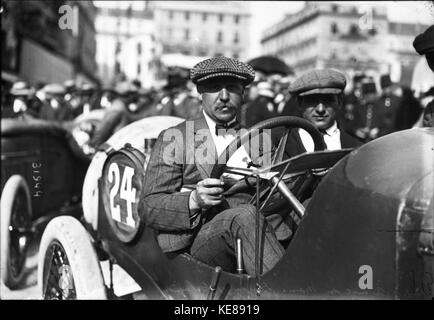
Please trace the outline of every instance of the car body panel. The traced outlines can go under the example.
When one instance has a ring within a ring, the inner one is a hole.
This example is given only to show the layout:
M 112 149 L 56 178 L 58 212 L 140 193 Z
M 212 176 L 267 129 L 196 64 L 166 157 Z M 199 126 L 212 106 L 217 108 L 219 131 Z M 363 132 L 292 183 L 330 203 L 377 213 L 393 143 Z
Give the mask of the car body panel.
M 74 154 L 70 144 L 72 139 L 68 132 L 60 124 L 42 120 L 1 119 L 1 168 L 2 172 L 1 181 L 2 191 L 4 185 L 9 177 L 15 174 L 19 174 L 23 176 L 28 184 L 31 194 L 33 213 L 35 219 L 50 211 L 58 209 L 74 198 L 79 200 L 84 177 L 89 161 Z
M 432 257 L 422 257 L 417 250 L 422 221 L 431 211 L 429 205 L 433 200 L 434 129 L 412 129 L 386 136 L 367 144 L 345 156 L 331 169 L 318 186 L 307 206 L 305 215 L 283 257 L 272 270 L 258 278 L 222 272 L 215 293 L 217 299 L 399 299 L 432 298 L 432 262 Z M 205 299 L 209 292 L 209 286 L 215 274 L 214 268 L 196 260 L 186 253 L 165 254 L 158 245 L 154 230 L 142 223 L 142 229 L 133 241 L 126 243 L 119 240 L 108 223 L 110 218 L 100 204 L 99 209 L 98 239 L 120 266 L 128 272 L 149 296 L 158 299 Z M 372 270 L 372 287 L 366 287 L 363 281 L 366 268 Z

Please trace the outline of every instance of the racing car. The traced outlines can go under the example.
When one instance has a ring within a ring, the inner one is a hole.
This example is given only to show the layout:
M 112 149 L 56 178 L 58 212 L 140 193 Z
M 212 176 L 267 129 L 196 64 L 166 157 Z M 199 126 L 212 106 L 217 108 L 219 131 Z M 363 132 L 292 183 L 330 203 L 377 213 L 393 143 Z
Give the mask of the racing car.
M 162 130 L 180 123 L 183 119 L 172 117 L 152 117 L 135 122 L 116 133 L 94 157 L 86 175 L 83 188 L 83 218 L 80 220 L 70 216 L 60 216 L 50 221 L 42 237 L 38 259 L 38 289 L 43 299 L 97 299 L 120 298 L 176 299 L 431 299 L 433 295 L 434 257 L 433 232 L 434 128 L 422 128 L 407 130 L 388 135 L 368 143 L 355 150 L 347 149 L 331 151 L 325 150 L 321 134 L 306 120 L 293 117 L 278 117 L 258 123 L 232 142 L 227 149 L 230 155 L 255 135 L 269 129 L 283 128 L 281 138 L 273 149 L 272 163 L 265 166 L 252 166 L 245 168 L 225 166 L 221 172 L 243 175 L 255 191 L 251 201 L 256 207 L 256 216 L 260 215 L 271 196 L 277 192 L 287 200 L 288 212 L 298 224 L 295 235 L 287 246 L 283 258 L 267 273 L 261 274 L 260 236 L 256 237 L 256 266 L 254 275 L 244 273 L 241 251 L 242 243 L 237 240 L 236 271 L 228 272 L 196 260 L 187 252 L 171 255 L 163 253 L 156 239 L 156 231 L 147 224 L 138 211 L 146 168 L 153 142 Z M 284 160 L 283 151 L 289 131 L 296 127 L 305 129 L 313 138 L 316 150 Z M 114 264 L 120 267 L 137 283 L 138 291 L 121 296 L 116 295 L 112 274 Z M 103 262 L 109 262 L 110 276 L 108 281 L 103 275 L 101 267 Z M 307 190 L 314 189 L 309 201 L 305 201 Z
M 1 122 L 1 210 L 1 279 L 5 285 L 12 289 L 17 288 L 25 275 L 25 269 L 26 255 L 30 244 L 52 217 L 60 215 L 73 215 L 77 217 L 81 216 L 81 190 L 84 178 L 90 158 L 84 154 L 69 131 L 60 123 L 37 119 L 31 119 L 3 118 Z

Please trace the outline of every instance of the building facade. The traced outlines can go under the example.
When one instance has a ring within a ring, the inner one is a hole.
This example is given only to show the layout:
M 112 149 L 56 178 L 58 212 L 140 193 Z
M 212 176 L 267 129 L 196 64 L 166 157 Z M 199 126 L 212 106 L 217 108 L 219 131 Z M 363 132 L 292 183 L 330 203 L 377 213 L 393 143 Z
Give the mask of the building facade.
M 61 83 L 70 79 L 75 79 L 88 82 L 99 83 L 95 75 L 96 71 L 95 54 L 96 47 L 95 42 L 95 29 L 93 23 L 96 12 L 95 8 L 91 2 L 63 1 L 10 1 L 5 3 L 2 14 L 2 74 L 8 74 L 27 81 L 33 84 L 56 82 Z M 63 14 L 58 10 L 64 5 L 68 6 L 72 28 L 61 29 L 59 22 Z
M 386 8 L 381 7 L 361 9 L 355 6 L 329 2 L 308 2 L 303 10 L 288 16 L 282 21 L 264 31 L 261 41 L 263 53 L 279 56 L 294 69 L 297 74 L 313 68 L 335 68 L 345 72 L 349 78 L 358 71 L 363 71 L 374 76 L 379 74 L 392 73 L 395 81 L 405 84 L 409 84 L 409 78 L 403 74 L 401 66 L 405 64 L 405 71 L 414 67 L 413 57 L 417 59 L 417 55 L 412 48 L 412 41 L 417 34 L 415 30 L 408 30 L 404 36 L 399 28 L 408 28 L 392 24 L 388 20 Z
M 125 1 L 107 2 L 102 3 L 94 2 L 98 7 L 98 14 L 96 19 L 97 39 L 97 53 L 98 73 L 101 79 L 107 84 L 121 79 L 140 80 L 143 87 L 149 87 L 154 83 L 156 74 L 158 71 L 158 57 L 160 53 L 159 47 L 154 37 L 155 29 L 153 18 L 153 13 L 147 1 L 136 2 L 132 1 Z
M 156 34 L 157 40 L 162 44 L 163 54 L 168 54 L 179 53 L 188 56 L 194 56 L 209 57 L 221 55 L 242 59 L 246 58 L 249 41 L 250 21 L 251 15 L 250 10 L 250 6 L 247 2 L 239 1 L 230 1 L 226 2 L 214 1 L 157 1 L 152 4 L 155 12 Z
M 408 85 L 412 82 L 413 73 L 416 66 L 420 60 L 424 60 L 424 57 L 419 56 L 415 51 L 413 46 L 413 42 L 416 36 L 424 32 L 429 27 L 428 25 L 394 22 L 390 22 L 388 26 L 389 28 L 387 44 L 390 58 L 394 63 L 392 69 L 392 73 L 397 79 L 399 78 L 401 83 Z

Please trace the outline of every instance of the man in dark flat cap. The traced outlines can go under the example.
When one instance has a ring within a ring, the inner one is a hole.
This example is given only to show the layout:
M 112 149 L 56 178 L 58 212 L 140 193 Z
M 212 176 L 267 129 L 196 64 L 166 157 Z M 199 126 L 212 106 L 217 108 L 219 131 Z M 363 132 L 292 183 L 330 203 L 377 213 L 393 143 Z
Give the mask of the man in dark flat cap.
M 418 54 L 425 55 L 428 64 L 431 70 L 434 72 L 434 25 L 432 25 L 423 33 L 417 36 L 414 40 L 413 45 Z M 434 127 L 434 100 L 426 105 L 423 115 L 423 127 Z
M 319 131 L 323 133 L 323 138 L 328 150 L 335 150 L 345 148 L 352 148 L 361 145 L 361 142 L 340 129 L 339 125 L 336 120 L 338 112 L 342 107 L 343 101 L 343 91 L 346 85 L 346 81 L 345 77 L 341 72 L 331 69 L 326 69 L 322 70 L 316 69 L 307 72 L 295 80 L 289 88 L 290 93 L 297 96 L 301 116 L 314 124 Z M 314 149 L 314 144 L 312 138 L 304 129 L 293 130 L 287 139 L 286 152 L 290 157 L 306 152 L 312 152 Z
M 169 253 L 190 252 L 193 257 L 212 266 L 221 266 L 225 271 L 234 272 L 236 264 L 236 238 L 242 239 L 242 255 L 246 272 L 250 274 L 255 274 L 255 207 L 249 204 L 251 194 L 238 191 L 233 193 L 221 179 L 214 174 L 215 161 L 235 137 L 239 125 L 236 117 L 237 111 L 242 105 L 245 86 L 254 80 L 254 71 L 250 66 L 238 60 L 224 57 L 216 57 L 202 61 L 191 69 L 191 78 L 202 98 L 202 113 L 198 119 L 184 122 L 161 133 L 153 148 L 143 182 L 144 188 L 140 209 L 147 224 L 158 231 L 158 242 L 164 252 Z M 262 272 L 268 272 L 283 255 L 284 250 L 276 237 L 274 230 L 261 216 L 260 227 L 262 234 Z M 246 154 L 244 149 L 240 148 L 228 162 L 235 158 L 236 165 L 240 165 Z

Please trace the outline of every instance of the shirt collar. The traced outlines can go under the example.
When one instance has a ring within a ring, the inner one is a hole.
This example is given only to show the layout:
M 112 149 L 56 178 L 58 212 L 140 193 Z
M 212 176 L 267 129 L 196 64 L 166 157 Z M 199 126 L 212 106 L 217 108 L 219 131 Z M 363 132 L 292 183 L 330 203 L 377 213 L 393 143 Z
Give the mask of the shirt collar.
M 337 123 L 338 122 L 334 121 L 333 125 L 327 129 L 325 131 L 327 135 L 331 136 L 335 134 L 338 130 Z
M 204 111 L 206 110 L 202 110 L 203 113 L 209 128 L 211 132 L 215 132 L 216 122 Z M 235 118 L 234 119 L 227 123 L 229 125 L 237 121 L 235 116 Z

